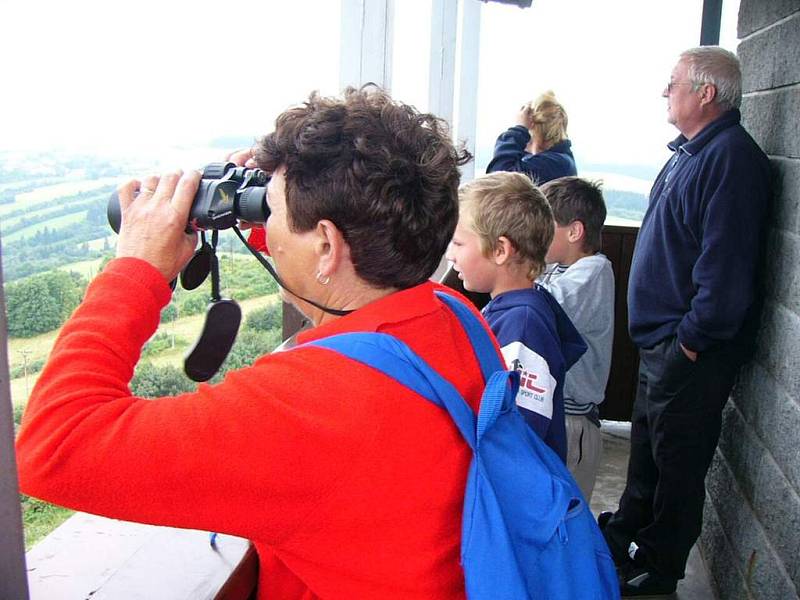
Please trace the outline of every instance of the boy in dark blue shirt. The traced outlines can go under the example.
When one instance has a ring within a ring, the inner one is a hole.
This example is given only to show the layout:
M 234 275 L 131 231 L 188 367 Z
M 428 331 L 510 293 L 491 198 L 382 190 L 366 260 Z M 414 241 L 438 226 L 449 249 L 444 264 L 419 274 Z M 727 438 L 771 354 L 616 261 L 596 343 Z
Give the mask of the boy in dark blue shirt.
M 566 439 L 563 394 L 565 372 L 586 352 L 586 345 L 568 317 L 555 299 L 543 288 L 532 283 L 544 268 L 546 254 L 554 233 L 553 215 L 545 198 L 526 176 L 518 173 L 497 172 L 475 180 L 461 187 L 459 222 L 446 255 L 467 290 L 488 293 L 492 299 L 482 312 L 497 338 L 508 367 L 520 372 L 521 380 L 516 402 L 526 420 L 551 449 L 566 462 Z

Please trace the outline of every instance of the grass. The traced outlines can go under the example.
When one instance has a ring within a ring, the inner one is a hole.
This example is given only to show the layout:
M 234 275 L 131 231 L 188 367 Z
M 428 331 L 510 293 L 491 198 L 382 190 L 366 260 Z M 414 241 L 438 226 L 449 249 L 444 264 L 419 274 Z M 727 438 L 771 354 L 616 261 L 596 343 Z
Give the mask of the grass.
M 21 495 L 21 501 L 23 520 L 25 544 L 26 552 L 74 513 L 72 510 L 57 506 L 29 496 Z
M 72 263 L 58 267 L 59 270 L 67 272 L 75 272 L 80 274 L 89 281 L 98 273 L 98 268 L 100 264 L 104 259 L 102 258 L 96 258 Z M 97 248 L 92 248 L 92 242 L 100 242 L 96 246 L 100 247 L 96 249 L 101 249 L 103 244 L 103 238 L 89 243 L 90 248 L 95 249 Z

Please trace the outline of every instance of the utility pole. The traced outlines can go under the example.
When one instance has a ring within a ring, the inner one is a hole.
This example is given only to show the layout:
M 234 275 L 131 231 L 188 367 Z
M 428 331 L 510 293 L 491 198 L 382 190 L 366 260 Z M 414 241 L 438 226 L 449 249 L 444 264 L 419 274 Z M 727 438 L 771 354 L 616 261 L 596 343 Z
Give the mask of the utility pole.
M 18 350 L 17 352 L 22 355 L 23 359 L 23 369 L 25 384 L 25 396 L 27 401 L 29 395 L 28 372 L 28 356 L 33 352 L 30 350 Z
M 175 347 L 175 337 L 176 323 L 179 317 L 179 306 L 177 302 L 174 302 L 175 309 L 175 313 L 172 321 L 171 342 L 171 348 L 174 349 Z

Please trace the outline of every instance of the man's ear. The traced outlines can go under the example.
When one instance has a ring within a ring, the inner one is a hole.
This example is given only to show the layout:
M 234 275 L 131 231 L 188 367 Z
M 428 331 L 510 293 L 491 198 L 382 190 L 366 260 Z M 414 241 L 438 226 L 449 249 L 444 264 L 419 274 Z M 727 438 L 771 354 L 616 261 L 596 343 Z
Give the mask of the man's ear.
M 508 263 L 516 251 L 516 249 L 511 241 L 506 236 L 500 236 L 495 244 L 492 254 L 495 264 L 499 266 Z
M 568 227 L 568 241 L 571 243 L 576 243 L 580 241 L 584 238 L 585 234 L 585 228 L 583 222 L 576 220 L 570 223 Z
M 716 97 L 717 93 L 717 89 L 715 85 L 711 84 L 704 84 L 701 91 L 701 105 L 707 105 L 713 103 Z
M 342 232 L 334 223 L 328 220 L 322 220 L 318 222 L 315 232 L 314 250 L 317 258 L 318 266 L 318 271 L 321 276 L 333 276 L 340 268 L 343 261 L 349 259 L 350 252 L 349 246 L 345 240 Z

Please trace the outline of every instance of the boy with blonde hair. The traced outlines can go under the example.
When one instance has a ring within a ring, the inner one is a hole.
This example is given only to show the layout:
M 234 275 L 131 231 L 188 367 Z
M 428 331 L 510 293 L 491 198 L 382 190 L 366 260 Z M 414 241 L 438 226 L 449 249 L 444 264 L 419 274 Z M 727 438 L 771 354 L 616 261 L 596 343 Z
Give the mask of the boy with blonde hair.
M 446 255 L 467 290 L 488 293 L 492 299 L 483 309 L 483 314 L 497 338 L 508 367 L 520 371 L 520 386 L 516 402 L 527 422 L 554 452 L 566 462 L 566 437 L 563 400 L 563 384 L 566 371 L 587 350 L 583 340 L 555 299 L 543 288 L 533 283 L 544 269 L 546 253 L 554 233 L 553 216 L 545 197 L 524 174 L 499 171 L 463 185 L 459 192 L 459 221 Z
M 567 464 L 587 501 L 591 500 L 602 451 L 598 405 L 604 400 L 610 369 L 614 328 L 614 278 L 611 262 L 601 252 L 601 234 L 606 215 L 606 209 L 600 185 L 577 177 L 565 177 L 548 182 L 540 188 L 551 206 L 555 223 L 555 233 L 546 257 L 548 268 L 539 281 L 558 301 L 580 333 L 587 345 L 587 351 L 566 375 L 564 391 L 567 437 Z

